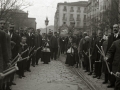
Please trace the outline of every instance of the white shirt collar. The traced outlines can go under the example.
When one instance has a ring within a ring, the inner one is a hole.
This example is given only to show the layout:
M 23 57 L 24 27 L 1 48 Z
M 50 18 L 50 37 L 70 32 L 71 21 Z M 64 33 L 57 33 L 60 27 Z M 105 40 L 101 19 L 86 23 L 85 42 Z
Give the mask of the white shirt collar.
M 116 33 L 113 35 L 117 38 L 119 34 L 119 32 L 117 33 Z

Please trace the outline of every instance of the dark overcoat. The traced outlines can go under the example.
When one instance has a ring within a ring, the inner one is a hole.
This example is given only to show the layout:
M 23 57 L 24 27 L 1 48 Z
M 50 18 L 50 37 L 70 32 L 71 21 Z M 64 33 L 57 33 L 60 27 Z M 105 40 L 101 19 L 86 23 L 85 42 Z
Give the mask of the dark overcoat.
M 120 39 L 120 33 L 116 39 L 114 36 L 114 34 L 111 34 L 108 38 L 108 42 L 106 54 L 107 52 L 111 46 L 113 42 Z M 109 62 L 111 65 L 113 58 L 111 58 L 115 56 L 113 56 L 110 58 L 109 57 Z
M 50 40 L 50 47 L 53 48 L 58 48 L 58 38 L 54 36 L 52 36 Z
M 12 58 L 11 45 L 11 40 L 10 35 L 6 34 L 7 42 L 7 47 L 8 55 L 8 59 L 11 60 Z
M 7 44 L 6 33 L 2 31 L 0 31 L 0 72 L 1 72 L 6 69 L 6 66 L 9 61 L 8 57 Z
M 15 42 L 15 45 L 13 49 L 12 50 L 12 58 L 15 58 L 17 55 L 19 51 L 20 43 L 20 39 L 19 35 L 18 35 L 15 33 L 14 32 L 11 38 L 11 41 Z
M 109 58 L 113 58 L 112 64 L 112 72 L 116 73 L 116 72 L 120 70 L 120 40 L 116 40 L 118 41 L 114 41 L 112 45 L 108 51 L 106 56 Z M 113 56 L 114 56 L 115 57 L 113 57 Z

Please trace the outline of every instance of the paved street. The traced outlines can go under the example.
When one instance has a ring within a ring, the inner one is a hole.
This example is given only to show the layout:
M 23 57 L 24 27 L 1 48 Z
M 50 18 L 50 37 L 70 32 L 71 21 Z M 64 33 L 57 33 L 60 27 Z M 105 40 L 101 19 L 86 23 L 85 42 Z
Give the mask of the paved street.
M 75 75 L 75 74 L 71 72 L 71 70 L 58 60 L 59 61 L 51 61 L 50 64 L 47 65 L 43 64 L 40 62 L 38 66 L 34 67 L 36 68 L 31 67 L 31 71 L 33 72 L 30 73 L 26 72 L 25 74 L 27 77 L 20 79 L 16 76 L 16 80 L 15 81 L 17 85 L 12 87 L 13 89 L 14 90 L 89 90 L 87 86 L 85 85 L 83 81 L 79 79 L 79 77 Z

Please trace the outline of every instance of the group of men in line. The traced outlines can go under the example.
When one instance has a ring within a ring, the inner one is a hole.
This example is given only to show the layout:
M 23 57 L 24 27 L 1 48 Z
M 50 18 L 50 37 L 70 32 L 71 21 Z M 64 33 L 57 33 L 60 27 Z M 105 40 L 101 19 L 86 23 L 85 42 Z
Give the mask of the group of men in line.
M 93 75 L 93 79 L 94 78 L 100 79 L 103 73 L 104 73 L 104 80 L 103 84 L 105 84 L 109 83 L 110 84 L 106 87 L 109 88 L 115 88 L 115 90 L 120 90 L 120 35 L 119 26 L 118 24 L 114 24 L 112 30 L 113 32 L 108 35 L 105 35 L 103 31 L 101 30 L 98 31 L 98 36 L 97 33 L 93 32 L 91 37 L 86 33 L 88 32 L 84 32 L 82 36 L 78 36 L 74 35 L 67 37 L 61 37 L 60 40 L 61 53 L 61 55 L 64 51 L 66 54 L 67 55 L 65 64 L 69 64 L 67 65 L 72 66 L 76 65 L 76 67 L 81 66 L 86 71 L 84 72 L 88 72 L 88 75 Z M 100 52 L 103 51 L 103 53 Z
M 99 31 L 97 37 L 96 33 L 93 33 L 91 37 L 85 32 L 83 33 L 83 37 L 80 41 L 79 45 L 78 46 L 78 52 L 82 61 L 83 68 L 85 69 L 85 72 L 89 72 L 88 75 L 94 75 L 93 78 L 95 78 L 100 79 L 103 72 L 105 76 L 105 78 L 103 84 L 109 83 L 107 82 L 109 81 L 110 83 L 111 84 L 106 87 L 111 88 L 115 87 L 115 90 L 120 90 L 120 33 L 118 24 L 114 24 L 116 25 L 113 25 L 113 33 L 112 33 L 109 35 L 104 35 L 103 31 Z M 100 52 L 100 50 L 103 50 L 103 53 Z
M 40 33 L 40 29 L 34 30 L 33 28 L 29 28 L 26 30 L 22 29 L 22 28 L 19 30 L 15 30 L 15 25 L 10 23 L 8 27 L 6 27 L 6 23 L 4 19 L 1 19 L 0 22 L 0 72 L 1 74 L 7 70 L 10 72 L 10 68 L 17 65 L 18 69 L 16 72 L 12 72 L 12 73 L 3 78 L 1 76 L 0 81 L 0 90 L 11 90 L 11 86 L 13 85 L 17 85 L 14 82 L 14 75 L 17 74 L 18 74 L 19 78 L 21 78 L 25 77 L 25 72 L 31 72 L 30 67 L 32 65 L 34 67 L 39 64 L 39 62 L 40 58 L 44 58 L 43 57 L 41 50 L 45 47 L 47 41 L 49 43 L 50 51 L 51 51 L 50 55 L 51 59 L 52 59 L 56 60 L 57 58 L 58 46 L 59 48 L 58 41 L 57 32 L 54 33 L 54 37 L 51 32 L 48 36 L 47 34 L 44 38 Z M 42 60 L 44 63 L 46 65 L 45 60 Z M 44 57 L 47 57 L 47 55 L 44 55 Z

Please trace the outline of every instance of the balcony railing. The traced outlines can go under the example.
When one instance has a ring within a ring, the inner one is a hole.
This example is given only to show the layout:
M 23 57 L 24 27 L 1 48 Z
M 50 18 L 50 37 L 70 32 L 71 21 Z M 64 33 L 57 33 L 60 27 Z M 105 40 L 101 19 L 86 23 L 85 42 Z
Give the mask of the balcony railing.
M 75 19 L 78 21 L 80 21 L 80 18 Z
M 66 21 L 67 21 L 67 18 L 63 17 L 63 20 Z
M 74 21 L 74 18 L 70 18 L 70 21 Z

